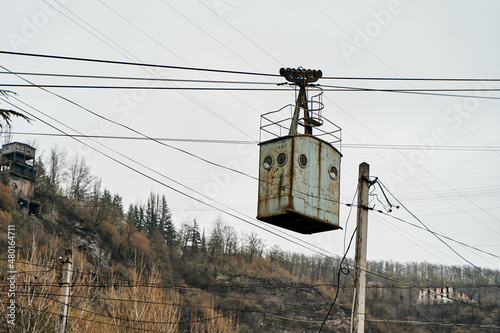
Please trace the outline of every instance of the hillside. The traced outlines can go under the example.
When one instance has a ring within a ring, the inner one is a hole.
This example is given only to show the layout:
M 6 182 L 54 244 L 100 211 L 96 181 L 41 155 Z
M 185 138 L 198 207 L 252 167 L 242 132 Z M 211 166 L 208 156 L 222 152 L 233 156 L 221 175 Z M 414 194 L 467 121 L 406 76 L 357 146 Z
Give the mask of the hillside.
M 214 221 L 210 230 L 200 231 L 196 220 L 174 226 L 166 196 L 153 193 L 141 203 L 123 208 L 121 196 L 101 188 L 100 182 L 82 158 L 65 164 L 54 149 L 50 158 L 38 160 L 34 200 L 40 205 L 38 211 L 32 214 L 20 207 L 9 187 L 0 184 L 0 249 L 9 249 L 9 228 L 15 227 L 16 310 L 14 327 L 8 323 L 10 274 L 9 258 L 3 254 L 0 264 L 2 281 L 1 304 L 2 320 L 0 327 L 5 330 L 15 327 L 15 332 L 53 332 L 58 318 L 61 272 L 61 265 L 58 259 L 68 247 L 73 251 L 73 272 L 69 316 L 69 332 L 101 332 L 317 332 L 335 299 L 334 307 L 321 332 L 349 332 L 353 292 L 352 261 L 344 262 L 342 272 L 338 274 L 340 258 L 310 256 L 282 251 L 278 246 L 268 247 L 255 233 L 241 235 L 221 217 Z M 500 293 L 492 280 L 471 267 L 439 266 L 426 263 L 402 263 L 385 261 L 368 263 L 367 315 L 366 332 L 498 332 L 500 325 Z M 445 304 L 435 302 L 419 303 L 420 289 L 451 287 L 468 296 L 468 300 L 447 297 L 455 301 Z M 486 270 L 487 274 L 499 281 L 500 271 Z

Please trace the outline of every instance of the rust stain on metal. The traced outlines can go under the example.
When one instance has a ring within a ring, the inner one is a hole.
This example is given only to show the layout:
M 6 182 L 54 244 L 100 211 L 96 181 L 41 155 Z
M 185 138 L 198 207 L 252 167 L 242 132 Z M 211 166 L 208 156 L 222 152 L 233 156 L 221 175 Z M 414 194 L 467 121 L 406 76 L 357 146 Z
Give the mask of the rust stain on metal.
M 307 135 L 299 135 L 295 136 L 287 136 L 260 143 L 259 190 L 258 219 L 287 229 L 307 234 L 338 229 L 339 202 L 339 179 L 330 177 L 329 172 L 330 167 L 334 166 L 340 171 L 340 152 L 328 143 L 313 136 Z M 305 166 L 300 163 L 300 155 L 304 155 Z M 269 165 L 264 163 L 265 159 L 273 162 Z

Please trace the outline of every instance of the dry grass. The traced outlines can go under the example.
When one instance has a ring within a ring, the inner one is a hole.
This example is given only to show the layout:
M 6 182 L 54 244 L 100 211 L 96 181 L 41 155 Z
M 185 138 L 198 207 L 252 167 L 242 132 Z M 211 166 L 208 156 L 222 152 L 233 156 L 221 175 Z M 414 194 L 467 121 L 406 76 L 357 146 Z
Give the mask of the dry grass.
M 180 332 L 180 328 L 182 308 L 178 292 L 172 288 L 162 288 L 160 274 L 156 265 L 147 270 L 140 260 L 127 271 L 129 277 L 126 281 L 113 278 L 104 278 L 97 267 L 91 267 L 81 252 L 73 251 L 73 273 L 69 312 L 69 332 L 103 333 L 108 332 L 122 333 L 129 332 L 164 332 L 173 333 Z M 19 251 L 16 266 L 16 319 L 15 332 L 54 332 L 60 309 L 60 292 L 61 266 L 58 260 L 61 245 L 56 236 L 47 247 L 38 248 L 36 237 L 32 238 L 31 247 Z M 215 309 L 202 313 L 196 313 L 187 321 L 190 332 L 235 332 L 237 328 L 235 316 L 225 316 Z M 7 268 L 4 264 L 0 272 L 1 277 L 0 310 L 1 317 L 0 330 L 12 328 L 5 320 L 7 311 L 7 291 L 9 283 L 6 279 Z

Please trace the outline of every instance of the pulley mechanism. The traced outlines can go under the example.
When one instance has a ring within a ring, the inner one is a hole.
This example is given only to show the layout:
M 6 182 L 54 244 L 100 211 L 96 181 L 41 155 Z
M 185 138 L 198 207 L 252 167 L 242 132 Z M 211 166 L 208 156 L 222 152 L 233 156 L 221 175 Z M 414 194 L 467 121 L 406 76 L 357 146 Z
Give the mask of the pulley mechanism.
M 311 83 L 315 82 L 322 77 L 322 70 L 317 70 L 305 69 L 301 67 L 296 69 L 286 68 L 280 68 L 280 75 L 286 78 L 286 80 L 299 86 L 299 94 L 298 94 L 290 128 L 289 131 L 289 135 L 297 135 L 297 128 L 299 123 L 300 111 L 301 107 L 304 111 L 304 119 L 305 134 L 312 135 L 312 127 L 321 125 L 322 123 L 320 117 L 312 117 L 310 113 L 310 108 L 308 107 L 307 92 L 307 88 Z

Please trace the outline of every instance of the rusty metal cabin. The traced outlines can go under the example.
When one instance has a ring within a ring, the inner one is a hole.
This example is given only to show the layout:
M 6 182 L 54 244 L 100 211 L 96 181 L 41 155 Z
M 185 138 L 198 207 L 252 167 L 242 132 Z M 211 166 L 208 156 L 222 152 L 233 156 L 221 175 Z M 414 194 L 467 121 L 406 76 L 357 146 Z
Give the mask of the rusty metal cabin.
M 320 116 L 323 105 L 321 99 L 322 89 L 316 88 L 317 94 L 305 106 L 289 105 L 279 110 L 262 115 L 261 120 L 258 207 L 257 219 L 286 229 L 305 234 L 310 234 L 339 229 L 340 169 L 341 155 L 340 151 L 341 135 L 341 128 Z M 297 108 L 305 110 L 303 118 L 299 118 L 296 123 L 304 128 L 304 134 L 300 134 L 293 130 L 294 117 L 297 113 Z M 311 129 L 306 127 L 316 127 L 317 134 L 313 137 Z

